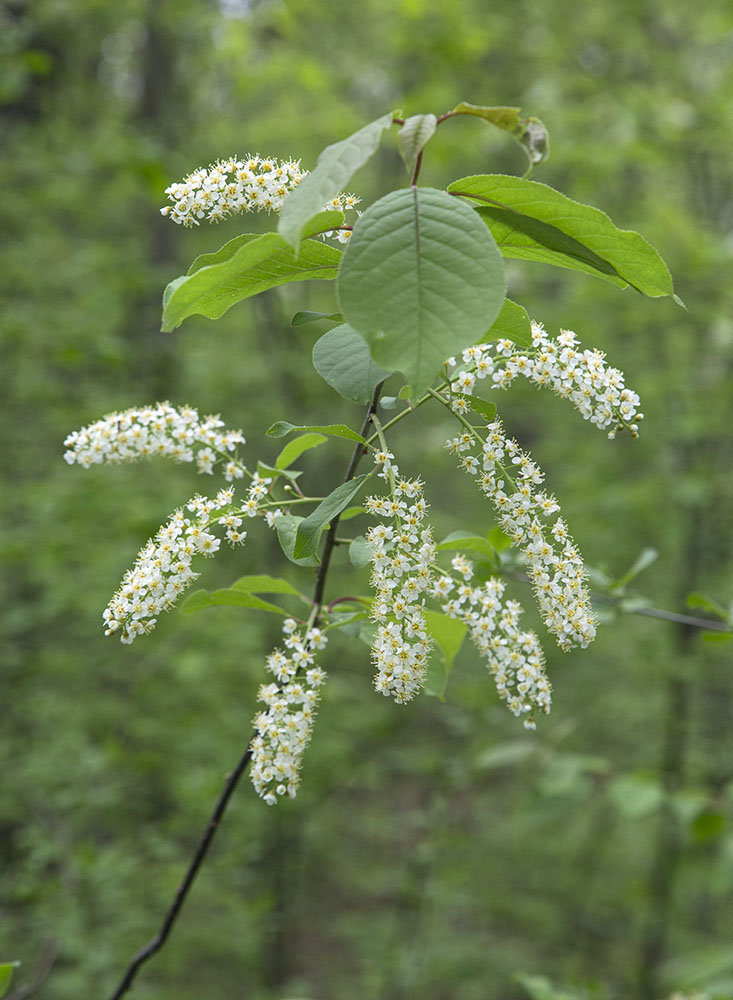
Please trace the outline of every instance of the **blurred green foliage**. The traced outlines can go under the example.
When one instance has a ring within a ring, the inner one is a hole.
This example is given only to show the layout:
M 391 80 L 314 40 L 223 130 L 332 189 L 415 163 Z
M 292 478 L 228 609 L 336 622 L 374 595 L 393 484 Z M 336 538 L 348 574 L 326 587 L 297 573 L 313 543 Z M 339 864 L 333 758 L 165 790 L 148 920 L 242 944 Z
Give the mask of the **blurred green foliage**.
M 172 336 L 159 333 L 160 295 L 167 281 L 241 230 L 241 220 L 184 232 L 158 216 L 166 184 L 220 156 L 255 151 L 314 164 L 319 149 L 388 110 L 443 113 L 459 102 L 516 105 L 547 124 L 554 154 L 533 175 L 646 235 L 666 257 L 689 312 L 573 273 L 514 262 L 507 268 L 510 295 L 553 332 L 563 325 L 608 353 L 642 395 L 646 414 L 641 440 L 607 442 L 560 401 L 519 386 L 499 401 L 506 424 L 544 465 L 586 559 L 619 577 L 646 546 L 662 553 L 639 581 L 652 604 L 680 609 L 691 590 L 728 604 L 733 530 L 733 439 L 731 435 L 733 195 L 733 13 L 713 0 L 575 3 L 532 0 L 369 0 L 364 5 L 303 0 L 8 0 L 0 10 L 2 459 L 2 794 L 0 798 L 0 960 L 22 960 L 12 985 L 57 1000 L 108 995 L 132 954 L 155 932 L 225 776 L 248 739 L 263 658 L 277 627 L 233 608 L 168 618 L 131 649 L 101 637 L 101 611 L 145 538 L 198 487 L 189 470 L 152 465 L 81 472 L 62 462 L 63 437 L 109 411 L 163 398 L 216 412 L 248 435 L 251 457 L 272 461 L 280 447 L 263 436 L 272 421 L 356 423 L 360 412 L 304 371 L 319 326 L 288 327 L 296 309 L 333 310 L 332 291 L 319 283 L 267 293 L 212 322 L 194 317 Z M 553 715 L 531 736 L 516 727 L 469 651 L 460 655 L 443 704 L 428 696 L 403 709 L 372 694 L 368 654 L 334 641 L 326 664 L 331 676 L 296 802 L 268 809 L 243 785 L 171 941 L 138 977 L 138 999 L 359 997 L 363 1000 L 662 997 L 678 989 L 733 997 L 733 793 L 730 646 L 704 645 L 697 633 L 628 615 L 604 628 L 593 648 L 564 657 L 547 645 L 555 691 Z M 468 485 L 447 474 L 442 416 L 426 414 L 416 449 L 413 429 L 401 426 L 393 441 L 404 472 L 425 474 L 438 532 L 452 531 L 458 506 L 479 535 L 491 525 Z M 445 124 L 430 145 L 421 180 L 435 187 L 472 172 L 524 172 L 524 152 L 495 129 L 469 118 Z M 208 564 L 204 586 L 225 586 L 243 573 L 283 571 L 273 538 L 254 534 L 246 549 Z M 393 141 L 351 185 L 368 201 L 407 179 Z M 316 453 L 309 481 L 340 475 L 349 443 L 335 441 Z M 331 597 L 355 586 L 343 561 L 334 574 Z M 286 567 L 306 587 L 310 570 Z

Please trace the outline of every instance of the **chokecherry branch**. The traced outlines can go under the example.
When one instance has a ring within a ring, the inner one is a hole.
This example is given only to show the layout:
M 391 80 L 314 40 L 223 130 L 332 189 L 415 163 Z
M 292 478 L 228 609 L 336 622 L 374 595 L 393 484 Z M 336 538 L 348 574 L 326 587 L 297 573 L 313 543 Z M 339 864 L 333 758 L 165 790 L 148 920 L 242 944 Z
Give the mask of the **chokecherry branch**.
M 249 745 L 226 780 L 225 785 L 202 835 L 183 879 L 157 933 L 131 960 L 118 987 L 111 996 L 109 1000 L 118 1000 L 128 992 L 141 966 L 163 947 L 178 917 L 196 877 L 204 862 L 221 820 L 238 782 L 252 759 L 252 751 Z M 311 625 L 315 626 L 320 616 L 328 571 L 336 539 L 336 533 L 340 515 L 333 518 L 325 540 L 322 558 L 316 578 L 312 602 Z M 343 480 L 344 484 L 352 479 L 367 446 L 360 441 L 354 449 Z M 360 434 L 364 438 L 374 417 L 382 386 L 381 382 L 376 388 L 367 409 Z

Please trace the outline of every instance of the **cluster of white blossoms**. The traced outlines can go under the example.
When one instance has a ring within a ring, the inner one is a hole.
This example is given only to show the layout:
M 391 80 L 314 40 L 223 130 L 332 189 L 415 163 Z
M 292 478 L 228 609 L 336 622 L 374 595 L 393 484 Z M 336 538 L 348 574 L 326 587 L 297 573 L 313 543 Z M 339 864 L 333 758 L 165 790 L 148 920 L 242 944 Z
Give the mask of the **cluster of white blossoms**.
M 596 637 L 596 621 L 591 605 L 585 566 L 562 517 L 549 521 L 561 510 L 554 497 L 539 488 L 545 476 L 532 459 L 516 442 L 505 435 L 501 421 L 496 420 L 486 426 L 486 437 L 481 446 L 475 434 L 467 431 L 446 443 L 450 451 L 461 456 L 461 467 L 475 478 L 497 511 L 499 526 L 522 551 L 543 620 L 562 648 L 568 650 L 578 645 L 584 648 Z
M 156 623 L 158 614 L 173 607 L 180 596 L 199 575 L 191 566 L 196 555 L 213 556 L 220 547 L 221 541 L 214 532 L 218 530 L 225 532 L 227 541 L 233 546 L 245 543 L 246 532 L 241 531 L 242 517 L 230 510 L 235 489 L 231 486 L 221 490 L 213 500 L 197 495 L 182 508 L 177 509 L 152 539 L 147 542 L 140 552 L 133 567 L 126 572 L 119 588 L 103 614 L 106 636 L 119 633 L 122 643 L 132 643 L 137 636 L 151 631 Z
M 95 464 L 117 464 L 157 456 L 167 457 L 181 463 L 196 462 L 199 473 L 212 474 L 216 465 L 222 461 L 224 478 L 229 482 L 244 475 L 244 467 L 232 454 L 245 439 L 241 431 L 222 430 L 224 424 L 218 416 L 208 416 L 201 419 L 196 409 L 189 407 L 175 407 L 166 401 L 148 406 L 112 413 L 90 425 L 68 435 L 64 442 L 68 450 L 64 454 L 66 462 L 88 468 Z
M 536 708 L 545 714 L 549 714 L 551 702 L 551 686 L 545 671 L 544 655 L 536 632 L 519 628 L 519 618 L 523 610 L 519 602 L 511 600 L 502 601 L 506 584 L 496 577 L 474 587 L 470 584 L 473 574 L 473 564 L 460 554 L 452 559 L 452 567 L 460 576 L 462 582 L 458 582 L 450 575 L 441 576 L 435 582 L 431 592 L 433 597 L 444 602 L 441 607 L 445 613 L 466 625 L 472 640 L 486 660 L 500 696 L 515 716 L 530 713 Z M 531 713 L 524 723 L 526 728 L 537 728 Z
M 392 521 L 388 524 L 380 523 L 371 527 L 365 535 L 373 568 L 371 582 L 376 591 L 370 614 L 378 626 L 372 649 L 372 658 L 377 671 L 374 681 L 375 689 L 399 703 L 410 701 L 422 688 L 432 642 L 424 616 L 424 603 L 433 579 L 431 567 L 436 551 L 431 529 L 422 526 L 427 509 L 420 480 L 401 478 L 390 451 L 377 451 L 374 456 L 376 464 L 381 466 L 380 476 L 391 483 L 391 497 L 373 496 L 364 501 L 367 512 Z
M 172 204 L 161 209 L 161 214 L 184 226 L 199 225 L 199 220 L 205 219 L 211 222 L 221 221 L 231 215 L 253 211 L 280 211 L 286 195 L 298 185 L 307 172 L 300 169 L 300 161 L 280 161 L 255 155 L 240 159 L 233 157 L 193 172 L 181 182 L 171 184 L 165 191 Z M 354 208 L 360 200 L 352 194 L 338 194 L 323 209 L 345 211 Z M 350 230 L 331 233 L 343 243 L 349 238 Z
M 462 352 L 462 359 L 467 368 L 454 377 L 453 384 L 462 394 L 471 395 L 477 380 L 489 378 L 496 388 L 507 389 L 518 375 L 522 375 L 538 386 L 546 386 L 558 395 L 570 400 L 583 417 L 601 429 L 608 429 L 608 436 L 613 439 L 618 429 L 627 428 L 633 436 L 638 436 L 638 423 L 644 416 L 639 411 L 640 400 L 637 393 L 625 387 L 625 376 L 621 371 L 606 364 L 604 353 L 598 350 L 580 350 L 579 340 L 572 331 L 562 330 L 557 338 L 549 337 L 541 324 L 532 321 L 532 349 L 528 350 L 508 339 L 472 346 Z M 454 401 L 456 412 L 466 412 L 467 404 L 459 398 Z M 454 367 L 457 360 L 451 357 L 449 364 Z
M 311 736 L 321 687 L 327 678 L 325 672 L 314 663 L 314 650 L 321 649 L 326 645 L 327 637 L 318 627 L 299 631 L 296 621 L 289 618 L 283 624 L 285 650 L 276 649 L 267 657 L 266 668 L 274 677 L 274 681 L 260 686 L 257 699 L 267 707 L 254 718 L 256 733 L 250 745 L 252 753 L 251 778 L 257 792 L 267 804 L 275 804 L 278 796 L 295 797 L 299 781 L 299 773 L 303 754 Z

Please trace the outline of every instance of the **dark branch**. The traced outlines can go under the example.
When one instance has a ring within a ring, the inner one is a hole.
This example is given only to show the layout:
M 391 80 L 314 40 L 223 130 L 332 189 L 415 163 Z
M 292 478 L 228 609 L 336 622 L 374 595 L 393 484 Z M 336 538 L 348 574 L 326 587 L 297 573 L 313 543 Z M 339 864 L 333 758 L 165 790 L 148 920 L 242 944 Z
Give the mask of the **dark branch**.
M 252 754 L 249 746 L 242 756 L 233 772 L 228 776 L 223 790 L 184 877 L 178 888 L 174 899 L 157 934 L 137 953 L 129 964 L 122 980 L 109 1000 L 119 1000 L 130 988 L 140 966 L 159 950 L 165 943 L 192 886 L 197 874 L 205 859 L 227 805 L 240 779 L 251 759 Z

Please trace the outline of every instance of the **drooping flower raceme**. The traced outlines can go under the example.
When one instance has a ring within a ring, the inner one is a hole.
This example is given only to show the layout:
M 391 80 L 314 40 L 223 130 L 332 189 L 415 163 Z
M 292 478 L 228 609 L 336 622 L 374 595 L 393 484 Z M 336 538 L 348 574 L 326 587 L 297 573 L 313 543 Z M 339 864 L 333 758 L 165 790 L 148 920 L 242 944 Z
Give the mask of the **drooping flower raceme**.
M 283 625 L 285 651 L 277 648 L 267 657 L 266 668 L 274 677 L 273 682 L 260 686 L 257 699 L 267 707 L 254 718 L 256 733 L 250 745 L 252 753 L 251 778 L 257 792 L 269 804 L 274 804 L 280 795 L 296 796 L 303 753 L 311 737 L 321 687 L 327 678 L 325 672 L 315 664 L 314 650 L 323 649 L 328 637 L 318 628 L 299 629 L 294 619 L 286 619 Z
M 430 528 L 422 526 L 428 506 L 423 497 L 421 481 L 401 478 L 390 451 L 376 452 L 375 461 L 381 467 L 380 476 L 391 483 L 391 497 L 373 496 L 364 501 L 367 512 L 392 521 L 372 526 L 365 535 L 373 568 L 371 581 L 376 591 L 370 614 L 378 626 L 372 649 L 372 658 L 377 670 L 374 682 L 376 690 L 400 703 L 408 702 L 419 692 L 423 684 L 432 641 L 426 626 L 423 606 L 432 581 L 431 564 L 435 556 L 435 546 Z
M 586 647 L 596 635 L 596 624 L 587 587 L 587 573 L 580 555 L 561 516 L 551 524 L 549 520 L 560 511 L 556 499 L 540 488 L 545 476 L 528 454 L 513 440 L 506 436 L 501 421 L 496 420 L 487 425 L 485 441 L 480 442 L 475 433 L 467 431 L 446 443 L 450 451 L 460 455 L 462 468 L 474 477 L 495 508 L 501 528 L 522 551 L 541 614 L 547 627 L 556 637 L 561 648 Z
M 452 567 L 460 576 L 461 582 L 446 574 L 436 580 L 431 590 L 432 596 L 442 601 L 442 610 L 451 617 L 461 621 L 467 626 L 472 640 L 486 660 L 500 696 L 515 716 L 531 713 L 536 708 L 545 714 L 549 714 L 551 702 L 551 687 L 545 671 L 544 655 L 536 632 L 520 629 L 519 620 L 522 610 L 520 603 L 512 600 L 502 601 L 506 584 L 501 580 L 493 577 L 483 583 L 472 587 L 473 565 L 465 557 L 458 555 L 452 559 Z M 526 728 L 535 728 L 534 718 L 530 714 L 524 723 Z
M 231 485 L 210 499 L 197 495 L 182 508 L 177 509 L 152 539 L 147 542 L 140 552 L 133 567 L 125 573 L 121 585 L 103 614 L 106 635 L 119 634 L 123 643 L 132 643 L 137 636 L 151 631 L 156 623 L 158 614 L 173 607 L 180 596 L 199 575 L 191 566 L 196 555 L 213 556 L 222 544 L 217 532 L 224 534 L 231 545 L 243 544 L 247 533 L 240 530 L 242 517 L 231 511 L 234 489 Z
M 519 375 L 523 376 L 536 385 L 548 387 L 559 396 L 569 399 L 584 418 L 605 431 L 612 439 L 620 428 L 627 428 L 633 436 L 638 436 L 638 423 L 644 416 L 639 411 L 640 400 L 638 394 L 625 386 L 625 375 L 619 370 L 607 365 L 602 351 L 581 349 L 578 339 L 572 331 L 562 330 L 557 338 L 549 337 L 542 325 L 532 321 L 532 349 L 525 348 L 508 339 L 472 346 L 462 352 L 462 358 L 465 368 L 454 377 L 454 386 L 465 395 L 472 395 L 477 381 L 489 378 L 493 387 L 506 390 Z M 459 412 L 466 412 L 467 404 L 459 399 L 455 401 Z M 454 367 L 455 358 L 449 361 Z
M 301 170 L 299 161 L 280 161 L 255 155 L 241 159 L 234 157 L 195 171 L 183 180 L 167 187 L 166 193 L 173 204 L 161 209 L 161 214 L 184 226 L 198 225 L 201 219 L 216 222 L 235 214 L 253 211 L 280 211 L 285 196 L 298 185 L 307 172 Z M 359 202 L 359 198 L 349 194 L 338 194 L 323 208 L 344 211 L 354 208 Z M 351 233 L 347 231 L 336 231 L 332 235 L 344 242 Z
M 218 464 L 223 463 L 223 473 L 226 481 L 244 476 L 244 466 L 236 459 L 236 446 L 246 442 L 241 431 L 223 430 L 224 424 L 218 416 L 208 416 L 201 419 L 196 409 L 189 407 L 175 407 L 167 402 L 112 413 L 90 425 L 68 435 L 64 443 L 67 449 L 64 457 L 68 463 L 88 468 L 94 464 L 118 464 L 158 456 L 166 457 L 182 463 L 196 462 L 199 473 L 212 474 Z

